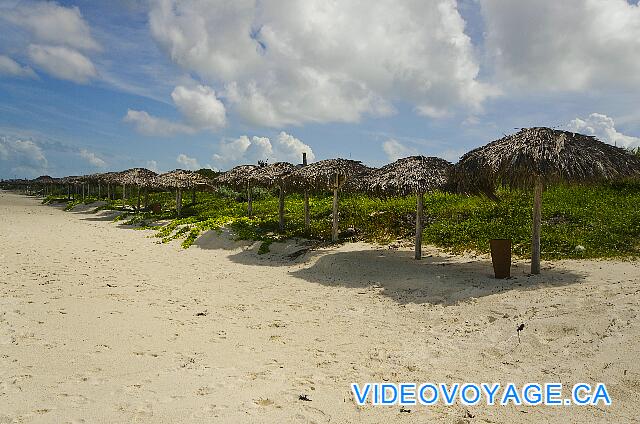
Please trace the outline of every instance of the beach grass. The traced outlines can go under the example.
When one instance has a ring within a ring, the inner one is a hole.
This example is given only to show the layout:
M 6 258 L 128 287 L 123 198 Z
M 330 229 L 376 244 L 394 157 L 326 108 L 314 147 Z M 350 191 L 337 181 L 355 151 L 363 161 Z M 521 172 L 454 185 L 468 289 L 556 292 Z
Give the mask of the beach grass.
M 285 232 L 278 232 L 278 193 L 258 188 L 254 194 L 253 217 L 246 217 L 246 200 L 243 194 L 225 189 L 217 192 L 197 192 L 196 204 L 191 204 L 191 194 L 183 196 L 182 217 L 175 216 L 175 195 L 169 192 L 150 193 L 150 203 L 160 203 L 164 209 L 160 214 L 129 211 L 116 217 L 122 222 L 143 229 L 153 229 L 164 243 L 181 238 L 183 247 L 190 247 L 202 232 L 229 226 L 239 239 L 263 241 L 260 253 L 265 253 L 272 242 L 294 237 L 301 237 L 325 241 L 330 240 L 332 200 L 330 194 L 310 196 L 311 224 L 308 233 L 304 228 L 302 195 L 293 194 L 286 195 Z M 557 186 L 546 189 L 543 199 L 542 253 L 544 258 L 586 258 L 635 257 L 640 255 L 640 183 L 620 183 L 592 186 Z M 424 204 L 425 212 L 424 242 L 445 248 L 453 252 L 469 251 L 488 252 L 491 238 L 507 238 L 512 240 L 514 255 L 527 258 L 530 253 L 532 195 L 518 190 L 501 189 L 498 193 L 501 201 L 497 203 L 486 198 L 436 192 L 425 196 Z M 340 200 L 341 239 L 392 243 L 398 240 L 412 240 L 415 221 L 415 196 L 381 198 L 358 194 L 342 193 Z M 115 200 L 99 209 L 118 209 L 122 207 L 122 200 Z M 67 208 L 94 201 L 95 197 L 86 197 L 84 201 L 69 201 Z M 156 221 L 169 221 L 162 226 L 150 226 Z M 137 200 L 132 197 L 127 204 L 134 205 Z

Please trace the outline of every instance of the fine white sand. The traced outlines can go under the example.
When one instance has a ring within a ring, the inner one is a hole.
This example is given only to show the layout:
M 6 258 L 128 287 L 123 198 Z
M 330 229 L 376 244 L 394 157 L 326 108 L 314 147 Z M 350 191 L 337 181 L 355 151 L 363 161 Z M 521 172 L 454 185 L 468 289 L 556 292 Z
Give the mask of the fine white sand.
M 110 214 L 92 214 L 90 208 L 71 212 L 39 204 L 39 200 L 0 191 L 0 422 L 56 423 L 203 422 L 345 423 L 398 422 L 501 423 L 638 422 L 640 402 L 640 263 L 629 261 L 562 261 L 544 264 L 541 276 L 528 276 L 526 263 L 517 262 L 512 280 L 494 280 L 487 257 L 453 257 L 428 247 L 424 261 L 413 261 L 410 248 L 395 250 L 359 243 L 308 252 L 293 259 L 302 247 L 295 243 L 273 246 L 273 253 L 259 256 L 255 245 L 231 241 L 225 234 L 208 233 L 193 247 L 184 251 L 177 242 L 158 244 L 149 231 L 136 231 L 110 221 Z M 417 406 L 404 413 L 397 407 L 357 407 L 352 398 L 350 382 L 515 382 L 606 383 L 614 404 L 610 407 L 444 406 Z M 525 322 L 519 345 L 515 329 Z M 312 401 L 297 399 L 303 393 Z

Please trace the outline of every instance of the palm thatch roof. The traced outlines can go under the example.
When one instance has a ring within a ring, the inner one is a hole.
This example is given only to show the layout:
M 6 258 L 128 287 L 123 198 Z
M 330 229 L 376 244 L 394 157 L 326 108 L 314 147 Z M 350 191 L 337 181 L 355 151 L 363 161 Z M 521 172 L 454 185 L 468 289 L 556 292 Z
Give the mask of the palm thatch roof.
M 492 191 L 497 184 L 518 188 L 531 188 L 538 178 L 545 185 L 559 182 L 580 183 L 615 179 L 628 176 L 640 175 L 640 159 L 624 149 L 606 144 L 591 136 L 543 127 L 524 128 L 518 132 L 471 151 L 462 156 L 455 168 L 452 177 L 452 183 L 458 191 L 472 193 Z
M 120 179 L 123 171 L 116 171 L 112 172 L 108 172 L 96 174 L 94 174 L 96 180 L 109 184 L 119 184 L 121 183 Z
M 250 181 L 253 173 L 257 171 L 260 167 L 256 165 L 239 165 L 224 173 L 217 177 L 215 181 L 220 184 L 230 186 L 236 188 L 245 188 Z
M 31 181 L 38 184 L 52 184 L 58 182 L 58 179 L 47 175 L 43 175 L 38 177 Z
M 141 186 L 149 186 L 153 185 L 155 177 L 159 174 L 145 168 L 132 168 L 118 173 L 115 177 L 120 184 L 132 185 Z
M 83 177 L 81 176 L 66 176 L 62 178 L 60 178 L 60 182 L 64 184 L 79 184 L 83 181 Z
M 273 164 L 257 168 L 250 174 L 250 180 L 258 185 L 262 185 L 270 187 L 276 185 L 281 185 L 286 178 L 294 171 L 298 168 L 294 165 L 287 162 L 275 162 Z
M 299 168 L 290 174 L 287 178 L 287 184 L 290 188 L 300 190 L 310 190 L 321 191 L 336 188 L 343 188 L 345 182 L 357 180 L 364 178 L 373 169 L 364 165 L 359 161 L 338 158 L 319 161 Z M 336 187 L 336 176 L 339 181 Z
M 166 188 L 181 188 L 179 189 L 192 188 L 198 186 L 209 186 L 213 184 L 213 181 L 195 172 L 186 170 L 177 169 L 160 175 L 159 175 L 153 179 L 153 185 Z
M 381 168 L 373 170 L 364 180 L 361 185 L 364 190 L 372 193 L 386 195 L 392 194 L 399 195 L 405 195 L 428 192 L 443 188 L 447 180 L 452 164 L 445 160 L 437 157 L 411 156 L 396 161 Z
M 90 174 L 82 176 L 81 178 L 83 181 L 90 182 L 96 182 L 100 181 L 101 175 L 103 174 L 99 173 L 93 173 L 95 174 Z
M 21 179 L 13 178 L 15 179 L 11 179 L 3 180 L 2 183 L 5 184 L 13 186 L 26 185 L 31 184 L 32 180 L 25 179 Z

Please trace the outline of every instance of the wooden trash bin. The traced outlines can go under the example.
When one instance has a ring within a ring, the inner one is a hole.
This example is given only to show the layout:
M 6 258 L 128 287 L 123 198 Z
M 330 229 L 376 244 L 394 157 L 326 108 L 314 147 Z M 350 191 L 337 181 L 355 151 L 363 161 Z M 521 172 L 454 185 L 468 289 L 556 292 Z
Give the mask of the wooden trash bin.
M 511 259 L 511 240 L 507 239 L 492 239 L 490 242 L 492 263 L 494 270 L 495 278 L 501 279 L 510 277 Z

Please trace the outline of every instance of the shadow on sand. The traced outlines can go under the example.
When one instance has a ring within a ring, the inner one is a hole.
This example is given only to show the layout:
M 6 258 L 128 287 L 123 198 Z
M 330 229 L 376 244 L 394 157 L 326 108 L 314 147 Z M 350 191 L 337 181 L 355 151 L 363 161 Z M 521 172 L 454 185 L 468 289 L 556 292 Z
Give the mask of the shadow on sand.
M 528 264 L 516 263 L 512 269 L 512 277 L 508 279 L 495 279 L 490 261 L 486 259 L 467 259 L 448 255 L 444 253 L 435 253 L 418 261 L 414 260 L 410 251 L 365 246 L 352 250 L 332 250 L 316 249 L 321 244 L 312 241 L 294 240 L 272 244 L 270 253 L 262 255 L 258 254 L 261 242 L 237 240 L 228 229 L 217 231 L 212 230 L 204 233 L 194 242 L 194 248 L 228 251 L 230 261 L 251 266 L 278 266 L 291 267 L 290 275 L 315 284 L 344 287 L 365 290 L 372 290 L 401 304 L 422 303 L 449 305 L 504 292 L 533 290 L 545 287 L 558 287 L 580 283 L 585 277 L 575 272 L 543 266 L 542 274 L 534 276 L 528 274 Z M 102 211 L 96 215 L 94 206 L 72 211 L 78 215 L 85 215 L 80 219 L 92 221 L 110 221 L 123 211 Z M 120 224 L 117 228 L 130 229 L 136 227 Z
M 303 266 L 289 272 L 291 275 L 312 283 L 328 286 L 338 286 L 350 288 L 372 290 L 401 304 L 414 303 L 424 303 L 450 305 L 503 292 L 533 290 L 544 287 L 556 287 L 580 283 L 585 277 L 574 272 L 549 268 L 543 269 L 542 275 L 528 275 L 528 265 L 514 264 L 511 279 L 494 279 L 491 262 L 486 259 L 465 260 L 459 257 L 452 257 L 445 254 L 435 254 L 417 261 L 412 258 L 412 252 L 405 250 L 393 250 L 382 248 L 365 248 L 360 250 L 344 251 L 311 251 L 306 254 L 304 260 L 291 261 L 262 259 L 249 249 L 233 255 L 229 258 L 235 262 L 251 265 L 278 266 L 297 264 Z

